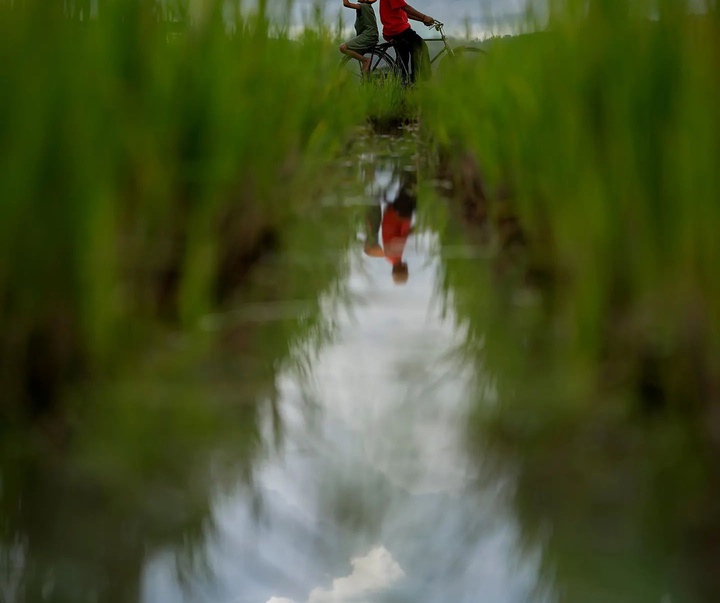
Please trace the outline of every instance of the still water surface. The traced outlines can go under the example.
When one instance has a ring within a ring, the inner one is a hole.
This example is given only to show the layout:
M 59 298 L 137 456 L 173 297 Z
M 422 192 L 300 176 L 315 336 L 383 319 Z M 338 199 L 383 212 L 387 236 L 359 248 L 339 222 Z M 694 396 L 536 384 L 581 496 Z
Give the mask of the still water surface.
M 403 254 L 410 276 L 403 286 L 394 282 L 389 261 L 361 253 L 363 242 L 346 250 L 349 267 L 344 286 L 349 301 L 338 310 L 335 334 L 314 356 L 306 375 L 290 369 L 278 373 L 279 411 L 284 431 L 281 445 L 273 447 L 256 467 L 256 499 L 240 491 L 216 498 L 211 509 L 216 532 L 205 544 L 210 572 L 179 583 L 172 552 L 157 553 L 144 567 L 142 599 L 148 603 L 180 601 L 307 603 L 366 601 L 477 601 L 477 587 L 481 583 L 485 600 L 503 603 L 526 601 L 538 584 L 538 558 L 518 549 L 518 525 L 503 500 L 507 489 L 512 487 L 511 476 L 499 476 L 489 482 L 479 479 L 483 469 L 467 459 L 462 439 L 474 369 L 456 352 L 465 335 L 438 300 L 438 236 L 430 229 L 417 227 L 409 237 Z M 415 166 L 406 157 L 376 157 L 369 182 L 359 178 L 349 196 L 362 207 L 414 193 L 414 177 Z M 267 417 L 262 435 L 268 443 L 274 436 Z

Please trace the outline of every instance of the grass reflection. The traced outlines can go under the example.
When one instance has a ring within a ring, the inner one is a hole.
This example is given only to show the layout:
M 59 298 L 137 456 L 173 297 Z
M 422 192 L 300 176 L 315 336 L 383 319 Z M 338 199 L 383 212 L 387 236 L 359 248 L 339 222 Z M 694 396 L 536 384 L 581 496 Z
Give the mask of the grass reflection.
M 194 580 L 212 570 L 204 554 L 205 543 L 214 536 L 213 501 L 219 494 L 243 489 L 259 510 L 263 502 L 254 491 L 253 472 L 256 462 L 271 452 L 265 447 L 282 445 L 283 423 L 277 408 L 277 374 L 287 369 L 301 376 L 312 352 L 333 335 L 334 304 L 342 303 L 342 289 L 338 286 L 347 267 L 342 261 L 297 262 L 297 258 L 321 258 L 329 251 L 334 259 L 344 257 L 355 236 L 346 208 L 320 208 L 310 199 L 295 203 L 296 218 L 285 224 L 283 242 L 248 274 L 245 284 L 217 310 L 219 331 L 206 332 L 200 327 L 173 331 L 157 328 L 151 344 L 135 351 L 111 377 L 76 388 L 63 407 L 63 413 L 31 430 L 9 433 L 2 454 L 3 553 L 27 601 L 42 601 L 48 592 L 54 601 L 138 601 L 143 565 L 159 551 L 172 551 L 180 582 L 191 588 Z M 295 300 L 289 311 L 276 316 L 261 311 L 284 300 Z M 266 440 L 260 426 L 269 422 L 274 435 Z M 22 550 L 20 565 L 11 561 L 17 550 Z
M 477 366 L 473 411 L 467 432 L 467 447 L 480 466 L 514 473 L 515 481 L 509 501 L 518 516 L 527 553 L 541 549 L 543 574 L 558 601 L 653 601 L 668 597 L 673 601 L 698 602 L 712 600 L 720 587 L 707 561 L 715 556 L 713 538 L 720 528 L 720 519 L 713 504 L 719 487 L 713 453 L 694 417 L 677 411 L 649 415 L 643 410 L 642 394 L 633 383 L 601 383 L 593 393 L 586 390 L 587 377 L 597 367 L 584 364 L 558 323 L 557 310 L 543 301 L 546 291 L 528 288 L 527 280 L 504 268 L 508 262 L 494 232 L 477 240 L 487 249 L 487 260 L 460 258 L 451 253 L 443 261 L 441 295 L 457 315 L 458 325 L 466 329 L 467 337 L 457 352 Z M 443 235 L 440 250 L 452 250 L 469 236 L 451 220 Z
M 469 201 L 465 217 L 486 225 L 470 233 L 448 222 L 441 250 L 443 291 L 469 333 L 464 351 L 479 367 L 476 411 L 467 438 L 479 461 L 493 453 L 519 466 L 514 503 L 529 545 L 543 545 L 545 575 L 552 576 L 559 601 L 714 601 L 720 596 L 720 586 L 709 561 L 716 558 L 720 518 L 713 502 L 719 487 L 717 424 L 720 293 L 714 276 L 720 252 L 710 224 L 717 222 L 718 175 L 712 166 L 719 156 L 717 54 L 718 13 L 715 2 L 589 2 L 571 0 L 547 4 L 547 19 L 523 24 L 528 34 L 493 40 L 483 61 L 443 72 L 421 98 L 424 129 L 450 154 L 451 174 Z M 472 262 L 443 254 L 442 249 L 475 236 L 491 258 Z

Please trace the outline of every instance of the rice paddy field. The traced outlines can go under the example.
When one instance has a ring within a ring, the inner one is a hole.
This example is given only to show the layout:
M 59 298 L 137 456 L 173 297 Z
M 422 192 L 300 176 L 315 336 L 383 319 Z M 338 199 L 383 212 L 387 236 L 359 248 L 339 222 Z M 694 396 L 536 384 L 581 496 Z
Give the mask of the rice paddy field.
M 717 563 L 720 558 L 720 278 L 720 8 L 714 0 L 560 1 L 528 4 L 512 35 L 465 41 L 485 51 L 465 61 L 442 60 L 430 80 L 406 89 L 395 78 L 360 78 L 340 65 L 343 31 L 318 9 L 299 24 L 277 16 L 292 13 L 292 4 L 199 2 L 0 0 L 0 601 L 87 601 L 317 603 L 413 601 L 713 603 L 720 597 Z M 374 251 L 384 242 L 387 208 L 401 201 L 407 219 L 404 276 Z

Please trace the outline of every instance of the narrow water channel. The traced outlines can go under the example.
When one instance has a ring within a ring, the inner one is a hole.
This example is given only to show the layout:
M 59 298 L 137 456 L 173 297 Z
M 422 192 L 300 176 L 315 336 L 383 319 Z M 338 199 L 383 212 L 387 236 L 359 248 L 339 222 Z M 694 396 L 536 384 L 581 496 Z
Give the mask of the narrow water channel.
M 279 420 L 283 427 L 282 441 L 274 447 L 271 420 L 266 416 L 262 433 L 268 452 L 256 467 L 254 497 L 243 489 L 215 499 L 211 508 L 216 531 L 204 545 L 208 572 L 179 581 L 172 552 L 158 554 L 144 567 L 143 600 L 149 603 L 189 600 L 223 603 L 308 603 L 364 601 L 477 601 L 477 584 L 482 584 L 486 601 L 524 602 L 538 585 L 538 559 L 518 549 L 518 526 L 503 500 L 511 477 L 499 476 L 491 482 L 479 479 L 482 470 L 467 458 L 462 439 L 474 369 L 458 353 L 465 336 L 439 299 L 439 236 L 416 215 L 417 169 L 413 159 L 391 149 L 388 156 L 369 148 L 353 167 L 357 179 L 336 200 L 367 217 L 356 244 L 346 251 L 349 268 L 342 284 L 346 301 L 338 306 L 330 298 L 320 306 L 336 312 L 334 334 L 312 355 L 305 373 L 289 368 L 277 374 Z M 373 257 L 367 237 L 380 230 L 377 243 L 392 257 L 387 224 L 396 208 L 413 226 L 401 254 L 408 273 L 398 280 L 389 257 Z

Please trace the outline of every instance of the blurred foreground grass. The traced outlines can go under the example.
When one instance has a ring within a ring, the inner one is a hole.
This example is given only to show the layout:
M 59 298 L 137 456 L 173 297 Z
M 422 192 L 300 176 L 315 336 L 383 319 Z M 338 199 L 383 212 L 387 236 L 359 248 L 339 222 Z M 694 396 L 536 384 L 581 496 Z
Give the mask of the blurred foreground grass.
M 635 3 L 621 1 L 584 3 L 569 0 L 550 4 L 548 26 L 527 23 L 528 34 L 490 41 L 485 59 L 441 76 L 422 98 L 425 130 L 454 153 L 471 157 L 481 181 L 480 215 L 488 214 L 495 221 L 517 216 L 530 243 L 530 267 L 551 285 L 546 301 L 553 312 L 567 373 L 588 386 L 649 382 L 647 402 L 696 410 L 700 405 L 715 438 L 720 436 L 720 417 L 708 409 L 717 408 L 720 395 L 720 282 L 716 276 L 720 260 L 720 244 L 715 231 L 720 220 L 720 43 L 720 19 L 716 5 L 665 0 Z M 577 397 L 572 397 L 572 412 L 580 411 Z
M 208 453 L 219 440 L 238 442 L 233 470 L 249 471 L 259 434 L 259 399 L 267 400 L 272 418 L 276 369 L 308 331 L 323 336 L 321 293 L 335 285 L 353 226 L 343 211 L 324 224 L 313 212 L 314 196 L 331 160 L 368 113 L 383 124 L 420 102 L 424 130 L 459 157 L 473 156 L 490 217 L 503 223 L 516 216 L 530 242 L 528 258 L 502 254 L 493 280 L 479 263 L 446 264 L 445 286 L 468 333 L 467 353 L 477 353 L 479 400 L 471 427 L 471 446 L 483 447 L 491 430 L 505 460 L 520 461 L 516 505 L 526 540 L 543 539 L 548 516 L 555 531 L 543 562 L 567 589 L 566 600 L 603 600 L 609 589 L 588 593 L 588 585 L 615 582 L 617 598 L 656 601 L 675 585 L 673 576 L 717 558 L 711 455 L 719 440 L 720 288 L 715 273 L 719 258 L 720 56 L 717 9 L 710 4 L 700 16 L 680 1 L 592 3 L 588 14 L 574 1 L 554 3 L 548 30 L 496 41 L 482 60 L 442 71 L 409 101 L 394 87 L 358 90 L 337 68 L 340 56 L 321 26 L 294 41 L 259 17 L 235 17 L 231 29 L 218 4 L 191 23 L 159 20 L 153 4 L 129 0 L 103 4 L 99 19 L 80 19 L 40 2 L 0 3 L 0 299 L 0 382 L 3 416 L 17 417 L 27 405 L 45 406 L 63 382 L 117 371 L 123 378 L 75 392 L 77 434 L 70 451 L 78 465 L 56 467 L 20 450 L 25 431 L 8 437 L 3 496 L 9 543 L 22 533 L 42 543 L 48 534 L 66 535 L 44 521 L 74 528 L 76 493 L 89 486 L 93 497 L 116 504 L 110 512 L 96 504 L 97 522 L 160 531 L 159 545 L 201 530 L 208 515 Z M 309 300 L 311 320 L 222 330 L 227 340 L 219 353 L 207 352 L 205 335 L 178 335 L 176 348 L 144 349 L 162 318 L 190 327 L 238 293 L 233 288 L 267 246 L 306 251 L 306 270 L 265 265 L 257 300 Z M 542 303 L 515 303 L 528 269 L 544 279 Z M 647 557 L 654 539 L 685 554 L 681 567 Z M 628 579 L 609 560 L 619 550 L 649 567 Z M 637 408 L 669 410 L 670 420 L 637 429 Z M 72 493 L 48 516 L 46 501 L 64 486 Z M 78 558 L 93 558 L 99 545 L 87 537 Z M 576 550 L 600 551 L 578 570 Z M 156 519 L 170 507 L 178 513 L 165 527 Z M 707 579 L 697 592 L 718 593 L 717 584 Z M 197 499 L 177 494 L 196 482 Z M 112 592 L 107 582 L 84 594 Z M 17 509 L 18 499 L 40 501 Z M 520 280 L 505 288 L 508 273 Z M 323 253 L 334 260 L 319 268 Z M 129 535 L 126 547 L 141 546 Z
M 324 30 L 311 30 L 295 41 L 260 15 L 228 17 L 220 3 L 204 3 L 204 12 L 182 21 L 173 13 L 162 14 L 159 3 L 127 0 L 101 3 L 98 19 L 77 3 L 0 2 L 0 255 L 0 388 L 3 392 L 2 411 L 11 415 L 29 404 L 41 409 L 56 397 L 57 385 L 70 379 L 100 374 L 122 361 L 132 347 L 143 344 L 146 328 L 159 318 L 175 317 L 192 326 L 238 282 L 260 250 L 277 242 L 282 226 L 293 218 L 298 199 L 315 189 L 319 171 L 347 140 L 350 129 L 364 118 L 361 102 L 344 102 L 349 82 L 337 69 L 339 54 Z
M 609 1 L 584 3 L 571 0 L 551 3 L 547 27 L 528 21 L 525 34 L 489 41 L 483 61 L 443 71 L 421 98 L 424 130 L 442 148 L 470 215 L 493 227 L 461 230 L 453 220 L 443 230 L 443 242 L 450 247 L 471 236 L 492 249 L 492 260 L 474 263 L 444 258 L 443 288 L 468 336 L 463 352 L 473 358 L 478 369 L 477 398 L 468 430 L 468 444 L 480 464 L 511 467 L 517 478 L 511 499 L 529 552 L 542 551 L 542 569 L 558 601 L 716 601 L 720 593 L 716 569 L 720 520 L 715 500 L 720 492 L 720 289 L 716 275 L 720 261 L 720 241 L 715 233 L 720 219 L 720 16 L 715 3 Z

